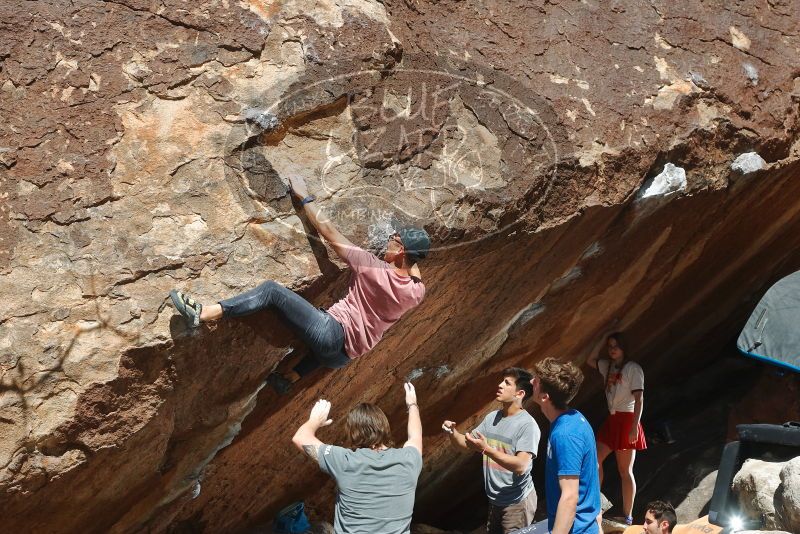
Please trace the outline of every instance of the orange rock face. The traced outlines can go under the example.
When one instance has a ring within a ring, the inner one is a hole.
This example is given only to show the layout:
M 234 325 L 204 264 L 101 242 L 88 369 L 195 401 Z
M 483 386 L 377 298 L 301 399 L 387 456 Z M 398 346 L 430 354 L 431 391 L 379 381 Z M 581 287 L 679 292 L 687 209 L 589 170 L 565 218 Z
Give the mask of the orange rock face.
M 468 424 L 489 409 L 499 370 L 510 365 L 529 366 L 548 355 L 582 362 L 609 330 L 629 331 L 648 376 L 670 376 L 691 363 L 706 362 L 735 334 L 765 287 L 800 266 L 800 146 L 798 142 L 800 47 L 795 6 L 780 4 L 731 8 L 686 3 L 438 2 L 352 0 L 347 2 L 200 2 L 126 0 L 6 3 L 0 7 L 0 292 L 0 515 L 7 532 L 237 531 L 263 521 L 292 500 L 303 497 L 316 517 L 331 516 L 333 484 L 291 446 L 289 439 L 319 395 L 334 401 L 334 423 L 320 438 L 340 441 L 344 414 L 355 402 L 377 402 L 388 414 L 400 441 L 405 426 L 401 381 L 413 377 L 422 407 L 426 451 L 417 504 L 425 515 L 475 473 L 468 457 L 453 454 L 438 429 L 445 417 Z M 286 194 L 286 177 L 301 173 L 341 231 L 363 246 L 379 248 L 394 220 L 424 225 L 435 239 L 432 253 L 422 267 L 428 293 L 423 305 L 392 328 L 375 350 L 341 370 L 310 375 L 286 398 L 262 388 L 265 377 L 297 342 L 274 315 L 266 313 L 188 331 L 167 303 L 168 290 L 178 286 L 207 303 L 274 278 L 323 307 L 343 295 L 348 272 L 304 226 Z

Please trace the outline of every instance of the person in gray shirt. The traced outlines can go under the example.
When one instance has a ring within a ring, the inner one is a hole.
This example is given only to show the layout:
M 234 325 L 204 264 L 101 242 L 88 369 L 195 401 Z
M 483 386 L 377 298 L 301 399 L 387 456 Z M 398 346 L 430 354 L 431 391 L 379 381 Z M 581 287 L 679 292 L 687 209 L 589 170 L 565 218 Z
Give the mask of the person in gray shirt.
M 532 461 L 537 455 L 541 432 L 534 418 L 523 408 L 523 404 L 532 394 L 531 375 L 528 371 L 518 368 L 508 368 L 503 371 L 503 379 L 498 386 L 496 398 L 502 405 L 501 409 L 488 414 L 472 433 L 462 434 L 456 428 L 456 422 L 445 420 L 441 428 L 449 434 L 451 442 L 458 447 L 483 453 L 483 469 L 485 489 L 489 502 L 487 525 L 487 534 L 505 534 L 526 527 L 532 523 L 537 504 L 537 499 L 530 473 Z
M 405 383 L 405 399 L 409 414 L 407 426 L 408 439 L 402 448 L 392 448 L 390 427 L 387 417 L 378 406 L 368 403 L 357 404 L 348 414 L 345 425 L 349 448 L 326 444 L 316 438 L 316 432 L 333 421 L 329 418 L 331 403 L 326 400 L 317 400 L 308 419 L 297 431 L 292 439 L 295 445 L 318 464 L 321 470 L 334 478 L 337 485 L 337 497 L 335 508 L 334 530 L 336 534 L 409 534 L 417 482 L 422 466 L 422 427 L 414 386 L 410 383 Z

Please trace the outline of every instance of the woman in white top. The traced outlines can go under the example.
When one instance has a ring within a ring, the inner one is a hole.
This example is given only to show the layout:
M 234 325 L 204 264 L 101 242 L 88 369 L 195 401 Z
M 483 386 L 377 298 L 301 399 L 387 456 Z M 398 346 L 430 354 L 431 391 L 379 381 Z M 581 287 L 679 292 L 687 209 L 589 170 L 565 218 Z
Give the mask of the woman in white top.
M 600 484 L 603 480 L 603 461 L 614 451 L 622 484 L 623 508 L 626 524 L 632 524 L 632 512 L 636 490 L 633 467 L 637 450 L 646 449 L 646 439 L 640 422 L 643 408 L 644 377 L 642 367 L 637 363 L 626 359 L 626 345 L 622 333 L 609 334 L 606 340 L 607 358 L 600 359 L 597 354 L 591 355 L 587 363 L 598 370 L 605 380 L 605 393 L 610 414 L 597 433 L 597 450 Z

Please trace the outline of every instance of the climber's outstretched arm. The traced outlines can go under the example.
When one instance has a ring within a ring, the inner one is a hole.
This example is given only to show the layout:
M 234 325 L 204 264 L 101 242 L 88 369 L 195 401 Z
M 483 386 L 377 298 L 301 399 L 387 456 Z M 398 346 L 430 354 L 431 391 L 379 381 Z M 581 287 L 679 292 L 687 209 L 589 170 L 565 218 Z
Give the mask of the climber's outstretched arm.
M 325 240 L 330 243 L 337 255 L 346 260 L 348 250 L 354 246 L 333 224 L 318 204 L 314 202 L 314 197 L 309 194 L 306 184 L 303 178 L 298 176 L 292 176 L 289 180 L 292 192 L 302 203 L 302 208 L 309 221 Z
M 411 382 L 404 383 L 405 395 L 405 400 L 408 411 L 408 417 L 407 430 L 408 438 L 403 447 L 409 446 L 418 449 L 422 454 L 423 440 L 423 435 L 419 407 L 417 403 L 417 399 L 415 389 Z
M 293 444 L 299 449 L 305 453 L 312 459 L 316 461 L 318 457 L 319 446 L 325 444 L 315 436 L 317 429 L 329 425 L 333 422 L 328 417 L 330 411 L 331 403 L 322 399 L 317 401 L 312 409 L 308 419 L 296 432 L 292 439 Z

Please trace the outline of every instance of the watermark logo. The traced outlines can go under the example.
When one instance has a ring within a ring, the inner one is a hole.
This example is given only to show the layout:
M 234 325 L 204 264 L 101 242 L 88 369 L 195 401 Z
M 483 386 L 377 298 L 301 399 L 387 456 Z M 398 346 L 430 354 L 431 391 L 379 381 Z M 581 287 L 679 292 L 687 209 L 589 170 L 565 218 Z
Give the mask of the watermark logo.
M 256 220 L 269 224 L 293 224 L 295 211 L 286 194 L 289 176 L 301 176 L 331 222 L 354 241 L 380 253 L 390 235 L 401 226 L 425 227 L 433 240 L 432 251 L 461 246 L 508 232 L 527 214 L 545 202 L 557 177 L 559 157 L 566 152 L 566 136 L 547 100 L 517 80 L 478 63 L 448 60 L 442 65 L 430 65 L 430 60 L 406 57 L 391 69 L 355 67 L 358 62 L 339 62 L 322 70 L 309 70 L 304 78 L 289 85 L 279 99 L 266 100 L 244 111 L 246 135 L 239 129 L 227 148 L 228 179 Z

